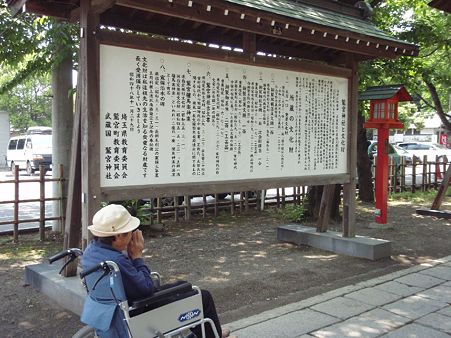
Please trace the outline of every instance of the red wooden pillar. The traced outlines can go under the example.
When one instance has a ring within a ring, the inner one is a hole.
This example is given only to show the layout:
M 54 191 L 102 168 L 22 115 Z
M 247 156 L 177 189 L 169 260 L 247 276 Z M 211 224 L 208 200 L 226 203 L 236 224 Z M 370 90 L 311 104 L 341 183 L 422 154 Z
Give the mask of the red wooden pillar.
M 389 158 L 388 153 L 389 129 L 398 129 L 403 128 L 403 123 L 398 120 L 398 102 L 411 100 L 412 99 L 403 85 L 389 85 L 387 86 L 370 87 L 360 94 L 360 100 L 370 100 L 370 115 L 368 120 L 364 124 L 364 128 L 373 128 L 378 130 L 378 138 L 376 172 L 376 215 L 375 222 L 381 224 L 386 224 L 388 211 L 388 172 Z
M 388 167 L 389 157 L 387 151 L 387 145 L 389 138 L 389 128 L 378 128 L 378 144 L 377 151 L 376 174 L 376 185 L 375 189 L 376 195 L 376 204 L 377 214 L 375 219 L 376 223 L 383 224 L 387 224 L 388 194 Z

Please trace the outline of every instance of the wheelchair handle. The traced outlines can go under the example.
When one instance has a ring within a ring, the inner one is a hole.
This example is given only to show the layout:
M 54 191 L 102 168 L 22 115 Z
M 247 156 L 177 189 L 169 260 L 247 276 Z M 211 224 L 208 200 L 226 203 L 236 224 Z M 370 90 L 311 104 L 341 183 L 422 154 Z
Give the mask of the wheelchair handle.
M 86 270 L 84 270 L 81 272 L 80 273 L 80 278 L 82 279 L 86 277 L 88 275 L 102 269 L 102 270 L 105 269 L 105 262 L 102 262 Z
M 50 264 L 63 258 L 70 255 L 70 261 L 74 260 L 77 257 L 82 255 L 83 253 L 80 249 L 76 248 L 69 248 L 71 249 L 64 250 L 58 253 L 53 256 L 51 256 L 48 260 Z
M 92 267 L 81 272 L 80 273 L 80 278 L 82 279 L 86 277 L 86 276 L 99 270 L 104 270 L 107 274 L 111 271 L 120 271 L 118 266 L 115 262 L 111 261 L 104 261 Z

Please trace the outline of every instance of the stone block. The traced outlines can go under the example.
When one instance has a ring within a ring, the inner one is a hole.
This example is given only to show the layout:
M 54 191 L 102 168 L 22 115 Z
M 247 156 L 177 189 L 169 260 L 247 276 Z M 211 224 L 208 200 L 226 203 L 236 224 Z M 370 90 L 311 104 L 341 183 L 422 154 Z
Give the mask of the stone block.
M 61 267 L 61 264 L 56 263 L 52 265 L 48 264 L 40 264 L 30 265 L 25 267 L 25 282 L 47 296 L 57 304 L 70 311 L 78 315 L 81 314 L 86 294 L 86 292 L 78 275 L 73 277 L 64 277 L 58 274 Z
M 277 231 L 277 239 L 281 241 L 294 243 L 300 245 L 307 245 L 324 250 L 346 255 L 374 260 L 390 257 L 391 253 L 391 241 L 361 236 L 351 237 L 352 238 L 343 237 L 341 233 L 330 231 L 322 233 L 316 232 L 316 228 L 304 226 L 296 224 L 278 226 Z

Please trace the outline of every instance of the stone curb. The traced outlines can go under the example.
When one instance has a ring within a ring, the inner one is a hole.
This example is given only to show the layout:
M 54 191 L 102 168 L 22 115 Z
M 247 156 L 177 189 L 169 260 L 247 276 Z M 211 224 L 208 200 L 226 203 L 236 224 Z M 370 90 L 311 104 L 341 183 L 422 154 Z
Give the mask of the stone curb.
M 447 263 L 451 261 L 451 255 L 441 258 L 442 259 L 430 260 L 429 262 L 425 263 L 405 269 L 393 272 L 382 276 L 327 292 L 307 299 L 263 312 L 262 313 L 245 318 L 226 324 L 226 325 L 232 332 L 276 318 L 292 312 L 298 311 L 329 300 L 338 297 L 366 288 L 375 286 L 404 276 L 409 274 L 414 273 L 442 264 Z

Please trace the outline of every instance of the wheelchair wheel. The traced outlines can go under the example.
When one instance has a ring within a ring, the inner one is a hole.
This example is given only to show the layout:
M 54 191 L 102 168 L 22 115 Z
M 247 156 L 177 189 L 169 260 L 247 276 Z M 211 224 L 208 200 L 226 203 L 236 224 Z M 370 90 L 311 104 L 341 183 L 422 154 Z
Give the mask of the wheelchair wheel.
M 98 337 L 96 334 L 95 329 L 89 326 L 84 326 L 73 335 L 72 338 L 93 338 Z

